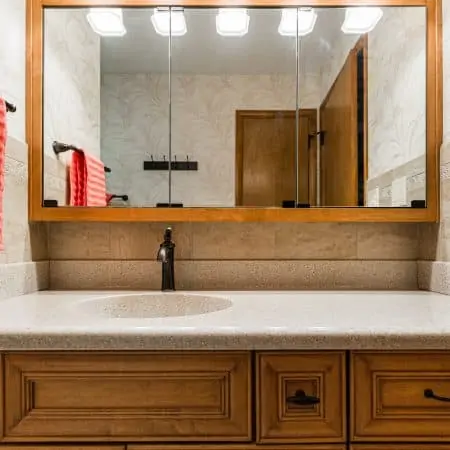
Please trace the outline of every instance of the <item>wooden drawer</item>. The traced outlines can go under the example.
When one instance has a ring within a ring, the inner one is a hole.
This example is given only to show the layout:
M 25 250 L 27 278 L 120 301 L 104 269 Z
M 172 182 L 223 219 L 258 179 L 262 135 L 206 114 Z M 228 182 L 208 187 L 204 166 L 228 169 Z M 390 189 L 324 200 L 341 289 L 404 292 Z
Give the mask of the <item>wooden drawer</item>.
M 5 397 L 4 442 L 53 441 L 182 441 L 247 441 L 251 440 L 250 393 L 250 353 L 201 353 L 163 353 L 76 353 L 64 354 L 46 353 L 10 354 L 5 356 Z
M 215 445 L 205 444 L 201 444 L 197 445 L 193 444 L 188 447 L 189 450 L 347 450 L 347 444 L 315 444 L 307 445 L 303 444 L 282 446 L 284 445 L 266 445 L 262 446 L 254 443 L 248 444 L 219 444 Z M 127 450 L 186 450 L 186 446 L 182 445 L 176 445 L 166 444 L 162 445 L 154 444 L 149 445 L 143 444 L 134 444 L 130 445 L 127 445 Z M 435 449 L 438 450 L 450 450 L 450 446 L 448 449 Z M 414 450 L 426 450 L 423 448 L 421 449 L 411 449 Z
M 125 450 L 125 446 L 78 446 L 80 445 L 72 446 L 50 445 L 33 445 L 30 447 L 29 445 L 25 446 L 15 445 L 13 446 L 9 445 L 1 446 L 1 450 Z
M 352 437 L 353 441 L 400 441 L 404 442 L 415 441 L 450 441 L 450 403 L 438 399 L 428 398 L 424 394 L 426 390 L 431 390 L 437 395 L 450 398 L 450 352 L 435 352 L 419 353 L 415 352 L 387 353 L 354 352 L 352 356 L 351 421 Z
M 345 352 L 303 352 L 301 353 L 258 353 L 257 358 L 257 440 L 261 443 L 291 443 L 344 442 L 346 438 L 345 387 Z M 298 403 L 315 403 L 303 405 Z M 301 390 L 307 397 L 302 396 Z
M 352 450 L 450 450 L 450 445 L 434 444 L 387 444 L 381 443 L 383 444 L 354 444 L 350 445 L 349 449 Z

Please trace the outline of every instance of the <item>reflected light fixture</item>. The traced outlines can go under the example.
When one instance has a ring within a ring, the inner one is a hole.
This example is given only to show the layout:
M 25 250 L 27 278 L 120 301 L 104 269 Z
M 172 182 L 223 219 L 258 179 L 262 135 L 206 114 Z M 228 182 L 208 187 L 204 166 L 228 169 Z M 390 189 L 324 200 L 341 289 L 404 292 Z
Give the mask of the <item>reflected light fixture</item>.
M 287 8 L 282 10 L 281 20 L 278 29 L 279 34 L 283 36 L 305 36 L 313 31 L 317 18 L 316 12 L 311 8 L 301 8 L 297 10 L 296 8 Z
M 378 7 L 346 7 L 345 19 L 341 29 L 345 34 L 360 34 L 367 33 L 373 30 L 383 15 L 382 9 Z
M 223 9 L 219 9 L 219 13 L 216 17 L 216 27 L 218 35 L 227 36 L 242 37 L 248 33 L 250 18 L 247 12 L 247 8 L 225 8 Z
M 119 36 L 124 36 L 126 33 L 126 29 L 123 22 L 123 14 L 121 8 L 90 8 L 89 12 L 87 15 L 87 19 L 94 32 L 102 36 L 108 37 Z
M 168 36 L 171 34 L 173 36 L 184 36 L 187 32 L 187 27 L 183 9 L 179 8 L 170 10 L 169 8 L 155 8 L 153 15 L 151 16 L 151 20 L 156 32 L 160 35 L 164 36 Z

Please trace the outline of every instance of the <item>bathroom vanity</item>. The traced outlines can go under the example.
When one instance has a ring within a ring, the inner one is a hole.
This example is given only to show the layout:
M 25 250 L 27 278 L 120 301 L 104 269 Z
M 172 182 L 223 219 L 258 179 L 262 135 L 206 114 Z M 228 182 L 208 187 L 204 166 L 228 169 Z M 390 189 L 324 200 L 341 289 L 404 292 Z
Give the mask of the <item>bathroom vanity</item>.
M 307 447 L 315 450 L 352 449 L 404 449 L 431 448 L 442 449 L 447 442 L 450 448 L 450 321 L 450 304 L 445 296 L 429 293 L 331 292 L 170 294 L 163 296 L 167 306 L 160 302 L 161 295 L 152 293 L 106 293 L 44 292 L 1 302 L 0 310 L 1 441 L 5 450 L 30 443 L 52 449 L 67 444 L 123 449 L 179 449 L 181 444 L 196 449 L 228 449 L 245 450 L 257 447 L 279 449 Z M 218 301 L 209 312 L 200 312 L 191 305 L 208 303 L 214 298 Z M 139 303 L 145 298 L 152 304 L 153 316 Z

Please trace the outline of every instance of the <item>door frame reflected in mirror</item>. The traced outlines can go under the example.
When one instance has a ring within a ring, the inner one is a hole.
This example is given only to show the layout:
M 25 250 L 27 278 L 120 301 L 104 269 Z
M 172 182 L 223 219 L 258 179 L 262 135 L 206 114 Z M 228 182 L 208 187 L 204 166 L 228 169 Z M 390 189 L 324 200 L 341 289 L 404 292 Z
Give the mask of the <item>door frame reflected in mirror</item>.
M 177 1 L 131 0 L 27 0 L 27 140 L 29 147 L 29 221 L 55 222 L 59 221 L 86 222 L 285 222 L 435 222 L 439 220 L 439 201 L 440 183 L 439 170 L 440 160 L 439 156 L 443 133 L 443 120 L 442 27 L 442 0 L 240 0 L 238 6 L 277 8 L 310 6 L 314 7 L 377 6 L 391 6 L 404 7 L 421 6 L 427 8 L 426 127 L 426 188 L 427 208 L 338 207 L 290 208 L 258 207 L 208 208 L 204 207 L 176 208 L 125 208 L 43 207 L 43 200 L 43 64 L 43 32 L 44 8 L 61 8 L 99 6 L 133 7 L 177 6 L 196 7 L 236 6 L 235 0 L 181 0 Z

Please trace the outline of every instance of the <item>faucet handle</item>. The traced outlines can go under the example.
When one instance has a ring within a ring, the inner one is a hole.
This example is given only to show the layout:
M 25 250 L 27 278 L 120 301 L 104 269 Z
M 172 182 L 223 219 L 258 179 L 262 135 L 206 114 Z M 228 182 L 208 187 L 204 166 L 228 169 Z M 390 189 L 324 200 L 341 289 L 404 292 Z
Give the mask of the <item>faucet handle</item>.
M 172 240 L 172 228 L 170 227 L 168 227 L 165 231 L 164 237 L 164 241 L 167 242 L 171 242 Z

